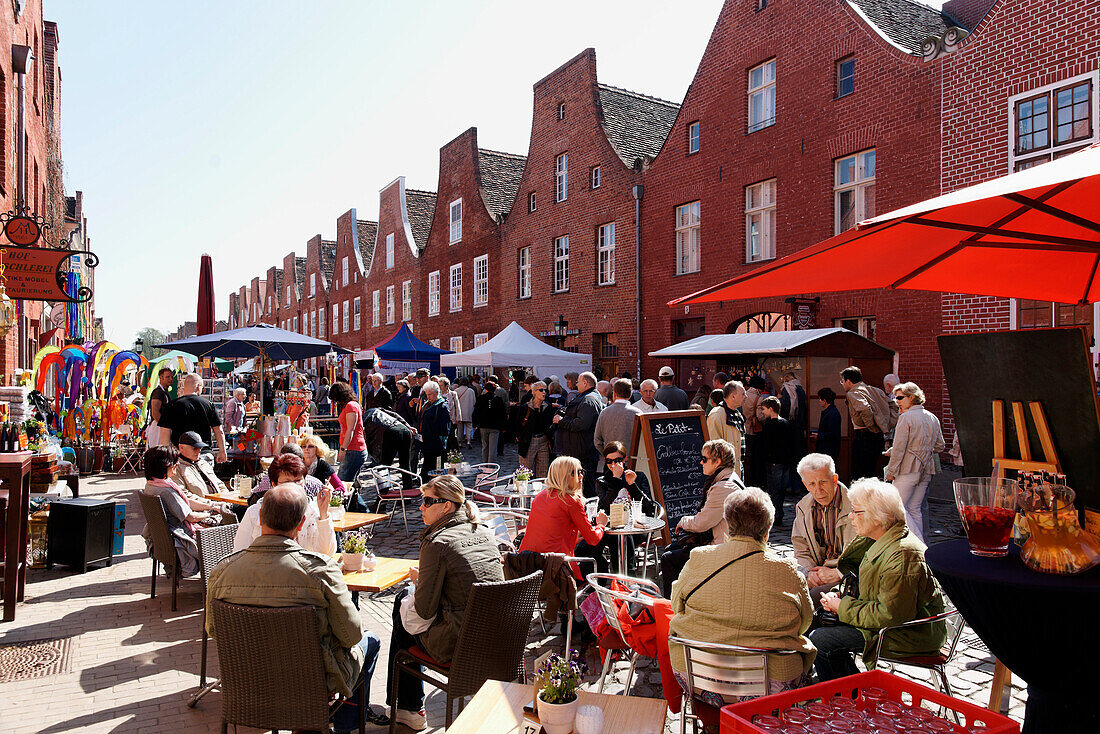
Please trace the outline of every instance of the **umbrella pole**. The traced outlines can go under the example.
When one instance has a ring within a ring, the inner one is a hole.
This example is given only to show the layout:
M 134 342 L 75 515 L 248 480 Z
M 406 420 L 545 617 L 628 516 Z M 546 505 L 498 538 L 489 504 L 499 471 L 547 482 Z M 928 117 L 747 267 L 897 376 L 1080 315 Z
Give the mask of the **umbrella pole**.
M 260 405 L 260 415 L 264 415 L 264 373 L 263 369 L 264 357 L 264 350 L 261 348 L 258 355 L 259 365 L 257 373 L 258 375 L 258 386 Z

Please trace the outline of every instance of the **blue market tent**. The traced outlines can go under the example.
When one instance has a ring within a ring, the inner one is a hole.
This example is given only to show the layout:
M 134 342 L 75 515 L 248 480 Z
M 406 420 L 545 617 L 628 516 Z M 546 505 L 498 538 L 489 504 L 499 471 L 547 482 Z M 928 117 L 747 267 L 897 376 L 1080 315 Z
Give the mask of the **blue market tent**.
M 440 357 L 453 352 L 427 344 L 414 336 L 407 323 L 403 323 L 389 338 L 365 351 L 372 352 L 375 360 L 375 369 L 385 372 L 388 366 L 391 370 L 398 369 L 408 371 L 421 367 L 426 367 L 434 373 L 438 373 L 440 369 Z M 371 357 L 361 352 L 355 356 L 359 359 Z M 450 369 L 452 376 L 454 370 Z

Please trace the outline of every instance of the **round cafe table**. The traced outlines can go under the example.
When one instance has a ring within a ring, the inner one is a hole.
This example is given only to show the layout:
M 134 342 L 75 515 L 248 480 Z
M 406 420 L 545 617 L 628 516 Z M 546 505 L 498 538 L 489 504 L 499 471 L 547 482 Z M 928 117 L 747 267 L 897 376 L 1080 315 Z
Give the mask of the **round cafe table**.
M 511 499 L 518 500 L 522 508 L 529 508 L 530 503 L 533 499 L 544 487 L 543 482 L 529 481 L 526 490 L 521 492 L 516 489 L 514 484 L 504 484 L 493 486 L 490 490 L 490 495 L 503 499 Z
M 1023 734 L 1068 734 L 1100 732 L 1100 709 L 1095 698 L 1100 680 L 1100 632 L 1097 628 L 1097 614 L 1100 609 L 1100 566 L 1073 577 L 1040 573 L 1025 567 L 1019 556 L 1019 548 L 1012 544 L 1007 557 L 991 558 L 971 554 L 966 539 L 940 543 L 926 550 L 926 562 L 964 619 L 986 644 L 992 654 L 1029 684 Z
M 613 527 L 604 527 L 604 534 L 617 536 L 640 535 L 647 536 L 660 531 L 665 527 L 665 521 L 658 518 L 646 517 L 627 526 Z M 627 549 L 628 543 L 620 541 L 618 544 L 619 548 L 619 565 L 620 573 L 626 574 L 627 564 Z

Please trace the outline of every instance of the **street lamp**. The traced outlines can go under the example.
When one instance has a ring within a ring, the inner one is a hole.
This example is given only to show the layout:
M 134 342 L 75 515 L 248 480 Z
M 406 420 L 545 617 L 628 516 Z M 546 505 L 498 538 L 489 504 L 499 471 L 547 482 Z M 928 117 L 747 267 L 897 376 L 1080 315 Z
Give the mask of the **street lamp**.
M 135 339 L 135 351 L 138 355 L 142 355 L 144 347 L 144 340 L 141 336 Z

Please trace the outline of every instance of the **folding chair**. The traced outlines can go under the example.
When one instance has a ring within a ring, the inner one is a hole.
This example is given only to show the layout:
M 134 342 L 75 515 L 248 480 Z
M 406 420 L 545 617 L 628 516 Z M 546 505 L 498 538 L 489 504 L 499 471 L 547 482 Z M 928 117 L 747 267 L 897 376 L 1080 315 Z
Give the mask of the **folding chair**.
M 657 584 L 647 579 L 640 579 L 622 575 L 594 573 L 587 576 L 587 581 L 597 595 L 599 601 L 609 625 L 628 646 L 624 649 L 607 649 L 599 684 L 598 692 L 603 693 L 606 676 L 616 652 L 621 653 L 631 661 L 624 688 L 624 696 L 629 694 L 630 686 L 639 653 L 626 643 L 626 637 L 618 616 L 618 607 L 616 601 L 652 606 L 654 601 L 662 598 L 661 590 Z M 611 581 L 617 581 L 628 589 L 627 594 L 612 590 L 609 585 Z
M 422 481 L 419 475 L 396 467 L 385 465 L 376 465 L 362 471 L 359 476 L 366 476 L 369 482 L 373 484 L 377 495 L 375 513 L 380 512 L 384 501 L 392 504 L 390 516 L 387 522 L 387 526 L 391 522 L 396 506 L 400 504 L 406 535 L 409 536 L 406 505 L 411 501 L 419 504 L 422 491 Z M 405 476 L 409 478 L 413 486 L 409 489 L 403 489 Z M 360 493 L 364 484 L 360 482 Z

